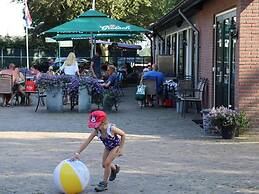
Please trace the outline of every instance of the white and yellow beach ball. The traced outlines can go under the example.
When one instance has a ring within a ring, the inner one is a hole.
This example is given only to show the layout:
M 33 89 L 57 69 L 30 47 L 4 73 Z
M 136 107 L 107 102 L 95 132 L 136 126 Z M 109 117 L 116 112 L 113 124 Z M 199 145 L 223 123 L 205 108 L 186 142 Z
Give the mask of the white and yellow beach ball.
M 82 192 L 86 187 L 89 183 L 90 175 L 89 171 L 85 164 L 78 160 L 73 161 L 69 159 L 67 159 L 63 161 L 55 168 L 54 173 L 54 182 L 58 190 L 63 193 L 70 194 L 74 194 Z

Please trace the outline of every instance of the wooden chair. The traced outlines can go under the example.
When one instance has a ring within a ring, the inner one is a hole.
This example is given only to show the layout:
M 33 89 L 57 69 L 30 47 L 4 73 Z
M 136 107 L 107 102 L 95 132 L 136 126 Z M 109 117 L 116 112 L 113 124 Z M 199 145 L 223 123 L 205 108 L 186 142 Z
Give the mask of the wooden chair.
M 183 117 L 185 117 L 185 113 L 187 110 L 187 103 L 195 103 L 196 105 L 197 112 L 199 112 L 202 106 L 203 99 L 203 95 L 206 83 L 207 83 L 207 79 L 203 79 L 205 78 L 201 79 L 200 78 L 199 84 L 198 82 L 197 88 L 186 90 L 182 93 L 189 94 L 187 95 L 183 95 L 179 97 L 180 103 L 182 103 L 182 108 L 181 113 Z M 192 95 L 190 97 L 190 94 L 194 94 Z
M 143 79 L 143 84 L 146 85 L 146 96 L 151 98 L 151 100 L 152 102 L 156 100 L 157 102 L 157 104 L 159 104 L 158 99 L 159 101 L 156 85 L 156 79 Z
M 5 95 L 7 94 L 12 95 L 13 82 L 13 78 L 12 75 L 6 74 L 0 74 L 0 95 Z M 11 99 L 12 101 L 12 98 Z
M 12 75 L 6 74 L 0 74 L 0 94 L 10 94 L 12 93 L 12 89 L 13 83 Z

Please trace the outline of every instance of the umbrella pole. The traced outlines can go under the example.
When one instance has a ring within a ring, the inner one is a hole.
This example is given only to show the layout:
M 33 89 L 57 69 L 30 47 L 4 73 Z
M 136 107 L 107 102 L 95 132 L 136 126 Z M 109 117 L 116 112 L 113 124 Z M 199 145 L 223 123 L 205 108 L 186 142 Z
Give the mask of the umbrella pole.
M 94 54 L 96 54 L 96 36 L 94 39 Z
M 61 66 L 60 51 L 61 53 L 60 46 L 60 42 L 58 42 L 58 56 L 59 62 L 59 66 Z
M 94 48 L 93 37 L 93 33 L 91 33 L 91 51 L 90 55 L 91 59 L 93 58 L 94 54 Z
M 97 1 L 93 0 L 92 5 L 92 9 L 95 10 L 95 2 Z

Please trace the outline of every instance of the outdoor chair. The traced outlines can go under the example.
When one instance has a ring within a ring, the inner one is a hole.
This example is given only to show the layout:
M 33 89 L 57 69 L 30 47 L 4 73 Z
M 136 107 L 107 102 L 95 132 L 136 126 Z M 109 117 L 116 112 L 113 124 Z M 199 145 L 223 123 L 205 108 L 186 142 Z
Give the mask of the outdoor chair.
M 196 105 L 197 113 L 198 111 L 198 114 L 201 109 L 203 101 L 203 95 L 205 88 L 206 82 L 207 84 L 207 79 L 203 79 L 205 78 L 201 79 L 200 78 L 199 84 L 198 82 L 197 88 L 190 89 L 186 89 L 184 92 L 183 90 L 183 94 L 189 94 L 187 95 L 183 95 L 179 97 L 179 100 L 181 104 L 182 110 L 180 110 L 182 116 L 185 117 L 185 113 L 187 112 L 188 107 L 188 103 L 195 103 Z
M 12 105 L 12 102 L 15 98 L 15 103 L 18 103 L 18 99 L 16 94 L 13 94 L 13 80 L 12 75 L 6 74 L 0 74 L 0 95 L 5 95 L 7 94 L 12 95 L 10 101 Z
M 70 93 L 69 97 L 70 95 L 70 110 L 73 110 L 76 105 L 78 105 L 79 96 L 78 95 L 78 91 L 76 92 Z
M 35 110 L 36 113 L 40 104 L 43 106 L 45 106 L 45 101 L 44 101 L 47 96 L 45 90 L 46 89 L 40 88 L 41 89 L 38 88 L 36 92 L 37 94 L 37 104 Z
M 123 74 L 121 72 L 117 72 L 116 77 L 115 83 L 114 86 L 118 91 L 118 93 L 120 96 L 124 96 L 124 92 L 122 87 L 123 83 L 123 78 L 124 80 Z
M 12 92 L 13 83 L 12 76 L 8 74 L 0 74 L 0 94 L 11 94 Z
M 143 84 L 146 85 L 146 95 L 148 98 L 149 96 L 152 102 L 153 105 L 153 101 L 157 101 L 157 104 L 159 104 L 159 100 L 156 86 L 156 79 L 143 79 Z M 147 100 L 146 101 L 144 105 L 146 106 Z
M 191 96 L 191 94 L 190 89 L 191 91 L 193 87 L 192 86 L 192 80 L 188 79 L 184 80 L 180 80 L 178 81 L 177 90 L 177 97 L 179 98 L 183 96 L 189 96 L 187 95 Z

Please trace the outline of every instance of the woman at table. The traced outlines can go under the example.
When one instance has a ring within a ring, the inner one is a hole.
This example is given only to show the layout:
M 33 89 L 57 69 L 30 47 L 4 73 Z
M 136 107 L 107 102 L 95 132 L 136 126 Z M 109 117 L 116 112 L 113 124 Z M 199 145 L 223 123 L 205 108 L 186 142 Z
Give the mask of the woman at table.
M 78 62 L 77 64 L 75 53 L 71 52 L 70 52 L 67 58 L 64 63 L 60 68 L 60 71 L 64 71 L 64 74 L 67 75 L 79 75 L 77 76 L 81 75 L 79 73 Z
M 21 102 L 19 103 L 24 104 L 25 102 L 25 91 L 24 93 L 25 87 L 25 78 L 23 74 L 19 71 L 19 68 L 15 68 L 14 73 L 14 85 L 13 89 L 16 93 L 17 91 L 20 97 L 21 97 Z

